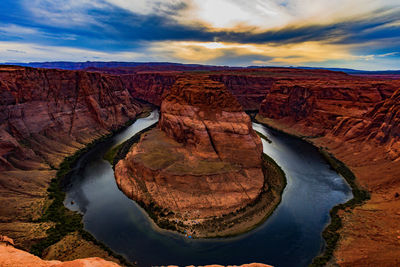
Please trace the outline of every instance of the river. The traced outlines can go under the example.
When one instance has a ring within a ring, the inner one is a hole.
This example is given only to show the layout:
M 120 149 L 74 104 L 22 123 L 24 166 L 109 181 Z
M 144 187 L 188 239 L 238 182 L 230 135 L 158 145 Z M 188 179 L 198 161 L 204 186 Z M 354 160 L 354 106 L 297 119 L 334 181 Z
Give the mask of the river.
M 113 146 L 122 142 L 158 120 L 158 111 L 153 111 L 149 117 L 139 119 L 133 124 L 106 142 L 98 145 L 78 160 L 66 190 L 67 195 L 65 204 L 68 208 L 83 213 L 84 228 L 113 250 L 141 266 L 170 265 L 241 264 L 255 262 L 270 264 L 278 267 L 307 266 L 323 249 L 324 243 L 321 234 L 329 219 L 329 210 L 334 206 L 351 198 L 351 189 L 340 175 L 333 171 L 313 146 L 299 139 L 272 130 L 253 122 L 254 129 L 266 135 L 273 143 L 263 142 L 264 152 L 270 156 L 282 167 L 287 177 L 287 184 L 282 197 L 282 201 L 275 211 L 267 221 L 252 231 L 234 238 L 193 240 L 172 232 L 159 229 L 136 203 L 125 196 L 116 185 L 111 165 L 102 156 Z

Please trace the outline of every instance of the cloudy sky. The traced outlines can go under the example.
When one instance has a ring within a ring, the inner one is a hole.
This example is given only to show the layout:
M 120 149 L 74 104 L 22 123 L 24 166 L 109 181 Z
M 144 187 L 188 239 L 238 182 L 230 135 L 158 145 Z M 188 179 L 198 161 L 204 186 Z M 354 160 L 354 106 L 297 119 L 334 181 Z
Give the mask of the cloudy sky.
M 400 0 L 162 0 L 0 0 L 0 62 L 60 61 L 159 61 L 244 66 L 252 65 L 344 67 L 369 70 L 386 69 L 400 69 Z

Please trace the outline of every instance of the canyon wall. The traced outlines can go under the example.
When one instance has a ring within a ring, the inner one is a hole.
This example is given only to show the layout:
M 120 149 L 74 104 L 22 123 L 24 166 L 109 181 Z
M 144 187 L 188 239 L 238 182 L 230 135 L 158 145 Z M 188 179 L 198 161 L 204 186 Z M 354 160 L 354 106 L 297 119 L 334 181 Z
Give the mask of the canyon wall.
M 350 212 L 340 212 L 343 227 L 340 231 L 339 245 L 334 255 L 337 263 L 342 266 L 394 266 L 399 264 L 398 258 L 400 254 L 398 221 L 400 217 L 400 163 L 400 133 L 399 129 L 400 117 L 399 80 L 383 80 L 367 78 L 362 79 L 353 77 L 349 79 L 321 79 L 310 81 L 299 79 L 291 81 L 287 80 L 276 81 L 261 105 L 259 120 L 281 130 L 300 136 L 331 153 L 350 167 L 356 176 L 359 184 L 371 193 L 371 199 L 366 204 L 357 207 Z
M 162 107 L 162 114 L 157 136 L 175 141 L 170 144 L 174 150 L 183 151 L 212 159 L 221 158 L 227 163 L 212 166 L 212 170 L 236 171 L 236 164 L 240 161 L 256 162 L 233 156 L 235 147 L 252 152 L 243 145 L 254 137 L 235 140 L 231 135 L 228 140 L 220 132 L 228 129 L 234 134 L 250 133 L 249 120 L 239 110 L 237 102 L 225 93 L 210 95 L 204 100 L 194 92 L 178 90 L 172 94 L 168 94 L 174 83 L 184 72 L 166 68 L 167 72 L 149 71 L 145 66 L 138 69 L 94 69 L 90 72 L 35 69 L 12 66 L 0 66 L 0 202 L 0 232 L 12 236 L 18 246 L 29 249 L 31 244 L 44 237 L 51 223 L 34 221 L 41 216 L 44 207 L 48 204 L 46 191 L 62 160 L 95 139 L 117 129 L 142 111 L 143 105 L 137 98 Z M 343 227 L 339 249 L 335 255 L 338 262 L 344 266 L 394 263 L 399 254 L 397 225 L 400 218 L 400 185 L 399 96 L 400 80 L 385 80 L 380 77 L 357 77 L 338 72 L 319 70 L 303 70 L 279 68 L 203 71 L 211 81 L 222 83 L 246 110 L 260 110 L 263 121 L 277 128 L 302 136 L 317 145 L 325 148 L 347 164 L 356 175 L 360 184 L 371 192 L 371 200 L 365 205 L 358 207 L 351 213 L 342 213 Z M 220 99 L 230 99 L 217 105 L 228 105 L 214 114 L 205 112 L 201 115 L 198 99 L 214 108 L 207 99 Z M 186 171 L 189 165 L 169 170 Z M 210 172 L 210 164 L 201 167 Z M 181 205 L 191 205 L 189 200 Z M 168 101 L 160 105 L 166 96 Z M 225 142 L 232 139 L 232 144 Z
M 51 179 L 55 177 L 57 169 L 64 158 L 71 155 L 94 140 L 115 130 L 136 117 L 143 109 L 142 104 L 133 98 L 119 77 L 103 74 L 74 71 L 48 70 L 8 66 L 1 66 L 0 71 L 0 203 L 0 231 L 14 238 L 17 245 L 28 250 L 33 242 L 46 236 L 46 231 L 52 223 L 42 222 L 35 222 L 41 215 L 47 203 L 47 189 Z

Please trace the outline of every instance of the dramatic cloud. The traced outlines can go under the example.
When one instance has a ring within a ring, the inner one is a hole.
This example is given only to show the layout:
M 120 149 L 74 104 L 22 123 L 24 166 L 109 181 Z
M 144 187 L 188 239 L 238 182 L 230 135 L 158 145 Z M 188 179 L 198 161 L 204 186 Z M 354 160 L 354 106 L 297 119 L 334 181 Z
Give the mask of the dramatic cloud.
M 162 56 L 165 55 L 169 58 L 177 58 L 181 61 L 188 62 L 194 61 L 203 63 L 212 62 L 219 58 L 223 58 L 227 55 L 234 55 L 238 56 L 251 55 L 261 58 L 266 57 L 270 59 L 266 61 L 262 60 L 255 60 L 251 62 L 254 64 L 262 64 L 273 65 L 273 63 L 291 65 L 289 64 L 317 63 L 329 60 L 338 60 L 351 57 L 348 47 L 337 45 L 324 44 L 317 42 L 307 42 L 295 44 L 270 45 L 260 44 L 221 43 L 220 43 L 218 42 L 163 42 L 154 44 L 149 50 Z
M 369 69 L 384 68 L 400 68 L 400 3 L 396 0 L 202 0 L 2 0 L 0 4 L 0 38 L 1 46 L 0 61 L 61 60 L 107 60 L 176 61 L 196 63 L 246 65 L 298 65 L 348 67 Z

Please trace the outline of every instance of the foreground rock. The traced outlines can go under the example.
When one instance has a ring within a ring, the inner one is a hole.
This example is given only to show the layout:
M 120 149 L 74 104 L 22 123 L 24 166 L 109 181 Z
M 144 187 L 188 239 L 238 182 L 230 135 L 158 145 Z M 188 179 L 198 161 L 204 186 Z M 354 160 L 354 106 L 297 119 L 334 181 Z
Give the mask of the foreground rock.
M 161 227 L 186 232 L 190 235 L 198 237 L 225 235 L 238 233 L 250 228 L 261 221 L 277 203 L 271 196 L 265 204 L 269 209 L 262 208 L 256 212 L 248 207 L 259 202 L 261 195 L 269 189 L 268 177 L 264 177 L 262 161 L 262 144 L 260 139 L 252 129 L 250 118 L 243 112 L 240 105 L 221 83 L 211 81 L 207 76 L 184 76 L 177 81 L 161 104 L 161 117 L 158 127 L 142 135 L 140 142 L 132 147 L 131 151 L 116 165 L 115 172 L 117 184 L 127 196 L 137 201 L 148 210 L 150 214 Z M 246 223 L 244 213 L 249 217 Z M 230 215 L 226 219 L 222 216 Z
M 117 267 L 121 265 L 108 261 L 96 257 L 92 258 L 79 259 L 71 261 L 63 262 L 54 260 L 48 261 L 43 260 L 38 257 L 31 254 L 27 252 L 14 248 L 12 243 L 3 240 L 13 240 L 9 238 L 4 236 L 0 236 L 0 266 L 5 267 L 25 267 L 29 266 L 46 267 L 83 267 L 87 266 L 96 267 Z
M 43 260 L 27 252 L 14 248 L 12 244 L 13 243 L 11 239 L 5 236 L 0 236 L 0 266 L 5 267 L 25 267 L 29 266 L 44 267 L 107 267 L 116 267 L 121 266 L 113 262 L 107 261 L 103 259 L 96 257 L 73 260 L 74 261 L 67 261 L 63 262 L 55 260 L 49 261 Z M 257 263 L 243 264 L 239 267 L 272 267 L 268 265 Z M 206 267 L 224 267 L 221 265 L 207 265 Z M 231 267 L 237 267 L 235 266 L 230 266 Z M 7 242 L 10 240 L 11 242 Z

